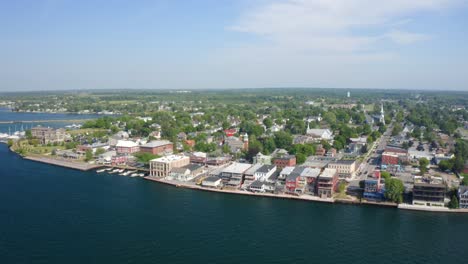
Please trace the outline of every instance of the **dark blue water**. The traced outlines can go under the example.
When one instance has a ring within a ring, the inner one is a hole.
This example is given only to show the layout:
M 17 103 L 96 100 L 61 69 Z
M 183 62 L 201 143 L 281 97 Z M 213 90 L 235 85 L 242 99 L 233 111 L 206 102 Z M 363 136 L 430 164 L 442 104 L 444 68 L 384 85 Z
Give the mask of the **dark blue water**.
M 77 120 L 84 119 L 97 118 L 101 115 L 93 114 L 77 114 L 55 113 L 37 113 L 15 112 L 11 112 L 11 110 L 7 108 L 0 108 L 0 121 L 17 121 L 50 120 Z M 74 122 L 33 122 L 35 123 L 27 122 L 22 123 L 6 124 L 0 124 L 0 133 L 8 133 L 10 129 L 12 133 L 15 131 L 19 131 L 23 126 L 23 129 L 28 129 L 32 126 L 40 125 L 52 127 L 56 128 L 63 127 L 67 125 L 70 125 Z
M 375 207 L 337 205 L 210 193 L 176 188 L 135 178 L 76 171 L 24 160 L 8 151 L 5 145 L 0 144 L 0 263 L 253 263 L 466 263 L 467 254 L 468 216 L 460 215 L 414 212 Z

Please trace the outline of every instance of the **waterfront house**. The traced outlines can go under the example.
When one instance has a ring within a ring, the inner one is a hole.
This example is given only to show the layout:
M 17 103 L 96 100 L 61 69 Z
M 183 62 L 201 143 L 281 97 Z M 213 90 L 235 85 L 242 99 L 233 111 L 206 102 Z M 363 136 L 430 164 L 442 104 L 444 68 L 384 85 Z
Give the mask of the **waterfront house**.
M 294 166 L 286 166 L 288 167 L 284 167 L 280 172 L 278 178 L 278 180 L 283 181 L 285 181 L 288 176 L 292 173 L 295 168 Z
M 310 168 L 306 167 L 301 173 L 299 177 L 300 181 L 296 183 L 296 188 L 299 188 L 304 193 L 315 194 L 317 179 L 321 171 L 320 169 L 314 168 Z
M 222 170 L 220 176 L 223 180 L 223 183 L 228 183 L 231 179 L 232 178 L 233 179 L 232 183 L 237 182 L 236 186 L 241 184 L 243 181 L 244 172 L 249 169 L 252 165 L 250 164 L 234 162 L 230 165 Z
M 218 188 L 222 186 L 222 179 L 218 177 L 214 176 L 211 176 L 204 179 L 203 180 L 201 184 L 203 187 Z
M 182 167 L 187 165 L 191 162 L 190 161 L 189 157 L 185 156 L 175 155 L 171 155 L 163 157 L 154 159 L 149 162 L 150 168 L 150 176 L 157 177 L 164 177 L 168 176 L 168 175 L 173 168 L 177 168 Z
M 255 180 L 262 181 L 262 182 L 267 181 L 270 176 L 272 176 L 275 172 L 277 168 L 275 165 L 264 165 L 255 171 L 254 176 Z
M 288 193 L 296 193 L 296 189 L 298 185 L 298 179 L 305 168 L 303 167 L 294 167 L 292 171 L 287 174 L 285 182 L 285 191 Z
M 317 183 L 317 194 L 319 197 L 326 198 L 331 198 L 333 195 L 336 189 L 338 181 L 338 175 L 336 169 L 327 168 L 319 175 Z
M 189 164 L 184 166 L 176 168 L 172 168 L 172 169 L 169 174 L 170 179 L 174 180 L 183 181 L 190 181 L 192 180 L 199 175 L 204 172 L 204 167 L 203 165 L 195 164 Z
M 414 176 L 413 199 L 413 205 L 418 205 L 433 206 L 444 207 L 445 201 L 446 185 L 441 177 L 427 176 Z
M 140 152 L 154 154 L 152 155 L 157 155 L 172 154 L 173 152 L 173 143 L 167 140 L 155 140 L 140 146 Z
M 111 164 L 112 166 L 121 165 L 126 165 L 128 161 L 129 157 L 130 156 L 122 154 L 118 154 L 111 157 Z
M 104 153 L 103 153 L 98 156 L 97 163 L 100 164 L 106 165 L 110 165 L 112 161 L 112 157 L 117 155 L 116 151 L 108 151 Z
M 259 163 L 257 164 L 253 164 L 253 166 L 252 166 L 244 172 L 244 180 L 242 185 L 242 189 L 247 189 L 251 183 L 255 181 L 255 177 L 254 175 L 257 170 L 263 166 L 263 164 L 259 164 Z
M 468 209 L 468 186 L 460 185 L 458 191 L 459 203 L 459 207 L 464 209 Z
M 267 182 L 258 181 L 254 181 L 253 183 L 248 186 L 249 190 L 253 192 L 259 192 L 263 193 L 268 192 L 274 192 L 275 188 L 275 186 L 271 184 L 265 183 Z
M 138 152 L 140 150 L 139 145 L 135 142 L 127 140 L 119 140 L 116 145 L 117 154 L 121 154 L 128 155 Z

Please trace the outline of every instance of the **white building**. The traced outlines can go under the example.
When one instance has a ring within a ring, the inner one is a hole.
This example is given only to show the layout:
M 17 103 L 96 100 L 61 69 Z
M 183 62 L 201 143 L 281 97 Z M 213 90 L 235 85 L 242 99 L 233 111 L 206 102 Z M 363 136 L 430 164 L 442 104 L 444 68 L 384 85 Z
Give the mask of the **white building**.
M 275 173 L 276 169 L 277 169 L 276 165 L 264 165 L 258 169 L 254 174 L 254 177 L 256 181 L 260 181 L 263 182 L 268 180 L 273 173 Z
M 213 176 L 205 178 L 202 182 L 202 186 L 205 187 L 207 187 L 216 188 L 221 186 L 222 180 L 221 178 L 214 176 Z
M 307 132 L 307 136 L 308 135 L 312 137 L 319 141 L 322 140 L 326 140 L 328 141 L 333 139 L 333 133 L 328 129 L 310 129 L 308 124 Z

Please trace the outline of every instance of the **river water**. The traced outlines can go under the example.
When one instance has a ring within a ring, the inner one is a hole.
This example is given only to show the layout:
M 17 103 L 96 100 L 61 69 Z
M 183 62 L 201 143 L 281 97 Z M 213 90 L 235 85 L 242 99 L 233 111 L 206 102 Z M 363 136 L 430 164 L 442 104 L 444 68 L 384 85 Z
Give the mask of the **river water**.
M 0 144 L 0 263 L 196 263 L 400 263 L 467 263 L 468 215 L 405 211 L 380 207 L 325 204 L 309 202 L 203 192 L 172 187 L 137 178 L 77 171 L 25 160 L 8 150 L 5 144 Z

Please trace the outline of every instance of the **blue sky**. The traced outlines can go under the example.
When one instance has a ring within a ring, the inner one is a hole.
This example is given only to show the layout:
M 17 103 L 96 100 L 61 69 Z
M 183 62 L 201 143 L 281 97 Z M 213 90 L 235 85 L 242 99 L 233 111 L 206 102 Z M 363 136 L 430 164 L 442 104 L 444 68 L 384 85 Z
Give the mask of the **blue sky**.
M 0 1 L 0 91 L 32 90 L 97 89 L 130 88 L 159 89 L 289 87 L 395 88 L 416 89 L 447 89 L 468 90 L 468 3 L 464 0 L 398 0 L 386 1 L 364 0 L 180 0 L 128 1 L 16 0 L 12 1 Z

